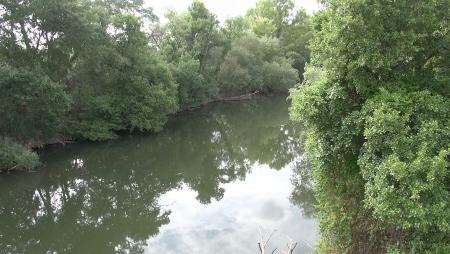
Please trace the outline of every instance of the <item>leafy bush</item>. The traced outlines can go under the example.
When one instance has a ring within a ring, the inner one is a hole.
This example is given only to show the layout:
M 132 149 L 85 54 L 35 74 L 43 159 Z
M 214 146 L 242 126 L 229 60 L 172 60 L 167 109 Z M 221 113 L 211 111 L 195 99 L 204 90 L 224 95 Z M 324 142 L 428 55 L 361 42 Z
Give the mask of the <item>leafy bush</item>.
M 39 158 L 36 153 L 31 151 L 24 146 L 14 142 L 8 138 L 0 138 L 0 171 L 23 170 L 29 170 L 34 168 L 40 165 Z
M 180 58 L 178 63 L 174 64 L 172 68 L 172 72 L 175 79 L 178 85 L 178 95 L 179 101 L 181 108 L 186 108 L 200 105 L 202 103 L 212 97 L 212 90 L 211 92 L 208 85 L 207 85 L 203 76 L 200 72 L 200 65 L 199 61 L 186 54 Z
M 60 83 L 54 82 L 38 68 L 31 70 L 24 68 L 15 68 L 9 65 L 0 63 L 0 114 L 2 118 L 0 122 L 0 134 L 6 135 L 24 143 L 32 143 L 39 145 L 54 137 L 62 131 L 64 127 L 64 115 L 68 111 L 70 101 L 69 97 Z
M 450 191 L 448 187 L 450 183 L 449 161 L 450 149 L 450 100 L 438 95 L 434 95 L 426 91 L 408 93 L 402 92 L 390 92 L 383 90 L 380 94 L 367 101 L 362 111 L 365 118 L 364 136 L 366 141 L 363 146 L 359 160 L 362 174 L 366 182 L 365 187 L 367 206 L 373 209 L 374 215 L 390 223 L 398 225 L 404 228 L 413 228 L 426 231 L 434 229 L 450 234 Z

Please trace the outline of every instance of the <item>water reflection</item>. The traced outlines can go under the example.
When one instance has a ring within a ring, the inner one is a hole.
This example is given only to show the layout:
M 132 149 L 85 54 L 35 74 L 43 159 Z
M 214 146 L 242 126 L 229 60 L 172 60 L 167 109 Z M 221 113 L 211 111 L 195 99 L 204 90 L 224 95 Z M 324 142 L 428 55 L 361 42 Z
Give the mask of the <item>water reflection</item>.
M 302 144 L 304 144 L 304 133 L 298 132 L 294 135 L 296 143 L 295 150 L 298 153 L 294 157 L 292 161 L 292 166 L 293 174 L 291 180 L 293 187 L 294 187 L 291 194 L 290 199 L 292 203 L 299 207 L 302 211 L 303 216 L 311 218 L 314 215 L 316 211 L 315 207 L 316 203 L 316 199 L 313 190 L 313 186 L 312 173 L 310 169 L 310 165 L 306 157 L 306 153 Z M 293 125 L 292 121 L 290 124 Z
M 273 240 L 274 244 L 285 243 L 284 234 L 299 239 L 302 253 L 310 252 L 315 238 L 315 220 L 310 217 L 313 212 L 313 200 L 309 194 L 310 185 L 307 181 L 307 167 L 303 162 L 303 148 L 295 137 L 301 134 L 288 122 L 287 105 L 283 98 L 273 97 L 260 99 L 242 104 L 216 104 L 196 112 L 182 114 L 169 124 L 163 132 L 156 135 L 147 134 L 135 135 L 104 143 L 80 143 L 64 147 L 52 147 L 43 154 L 45 166 L 37 173 L 0 176 L 0 253 L 208 253 L 213 250 L 217 253 L 255 253 L 257 233 L 256 229 L 259 225 L 279 229 L 283 234 Z M 291 202 L 299 206 L 306 217 Z M 291 178 L 294 188 L 288 184 Z

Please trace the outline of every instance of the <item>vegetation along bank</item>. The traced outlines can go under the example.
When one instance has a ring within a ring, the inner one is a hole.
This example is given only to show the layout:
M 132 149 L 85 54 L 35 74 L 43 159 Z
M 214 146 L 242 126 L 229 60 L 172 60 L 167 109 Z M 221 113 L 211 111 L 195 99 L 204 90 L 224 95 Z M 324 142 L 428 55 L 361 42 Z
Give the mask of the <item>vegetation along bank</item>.
M 315 34 L 311 44 L 311 60 L 305 73 L 305 81 L 292 94 L 291 116 L 304 124 L 306 129 L 307 149 L 314 176 L 322 239 L 319 245 L 319 253 L 450 253 L 450 79 L 449 70 L 450 50 L 449 20 L 450 0 L 424 1 L 401 1 L 328 0 L 323 3 L 325 8 L 314 17 Z
M 107 140 L 116 137 L 118 131 L 161 131 L 170 114 L 181 110 L 198 106 L 208 101 L 260 91 L 264 93 L 287 91 L 296 84 L 309 56 L 307 42 L 312 35 L 311 20 L 304 10 L 294 11 L 293 1 L 261 1 L 244 16 L 230 19 L 221 24 L 202 2 L 194 1 L 187 11 L 182 13 L 168 12 L 166 16 L 168 21 L 162 24 L 149 7 L 145 9 L 143 1 L 75 0 L 54 1 L 50 0 L 18 1 L 7 0 L 0 3 L 0 116 L 0 169 L 4 171 L 31 169 L 39 165 L 39 157 L 32 149 L 46 144 L 71 140 Z

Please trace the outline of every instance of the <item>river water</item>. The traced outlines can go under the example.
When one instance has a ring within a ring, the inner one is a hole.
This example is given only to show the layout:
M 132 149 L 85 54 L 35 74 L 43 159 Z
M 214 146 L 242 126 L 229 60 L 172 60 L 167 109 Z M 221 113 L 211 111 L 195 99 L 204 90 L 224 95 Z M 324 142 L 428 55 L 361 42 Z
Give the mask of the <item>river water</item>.
M 36 172 L 0 175 L 0 253 L 177 253 L 214 253 L 233 254 L 260 253 L 257 245 L 261 233 L 272 236 L 269 242 L 269 254 L 277 246 L 279 254 L 284 249 L 289 238 L 298 243 L 295 253 L 312 253 L 317 236 L 317 221 L 314 216 L 314 199 L 312 195 L 308 166 L 304 154 L 301 129 L 288 121 L 288 103 L 284 97 L 272 96 L 239 103 L 215 103 L 195 111 L 182 113 L 173 118 L 162 132 L 155 134 L 125 134 L 113 141 L 96 143 L 84 142 L 63 146 L 52 146 L 40 151 L 44 165 Z

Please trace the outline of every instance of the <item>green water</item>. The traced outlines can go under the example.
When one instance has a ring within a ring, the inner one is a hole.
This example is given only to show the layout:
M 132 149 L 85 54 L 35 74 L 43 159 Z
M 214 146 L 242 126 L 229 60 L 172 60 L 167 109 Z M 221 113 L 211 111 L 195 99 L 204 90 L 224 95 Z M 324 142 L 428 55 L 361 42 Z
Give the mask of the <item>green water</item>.
M 127 134 L 114 141 L 98 143 L 79 143 L 63 146 L 53 146 L 41 151 L 44 165 L 38 172 L 0 175 L 0 253 L 206 253 L 258 253 L 259 229 L 268 232 L 276 230 L 270 242 L 270 250 L 276 246 L 282 251 L 288 236 L 299 243 L 295 253 L 311 253 L 317 236 L 317 222 L 314 217 L 313 202 L 307 164 L 304 160 L 300 129 L 295 129 L 288 119 L 288 104 L 284 97 L 261 97 L 251 101 L 236 103 L 217 103 L 193 112 L 182 113 L 170 121 L 163 132 L 156 134 Z

